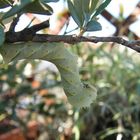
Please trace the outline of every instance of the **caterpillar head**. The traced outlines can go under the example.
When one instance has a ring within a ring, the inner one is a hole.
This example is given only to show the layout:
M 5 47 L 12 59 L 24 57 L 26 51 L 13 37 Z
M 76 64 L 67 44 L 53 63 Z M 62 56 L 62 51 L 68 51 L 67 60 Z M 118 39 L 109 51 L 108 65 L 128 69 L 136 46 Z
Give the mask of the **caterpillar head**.
M 94 103 L 92 102 L 96 99 L 97 95 L 97 90 L 92 86 L 88 84 L 83 84 L 81 89 L 79 93 L 72 96 L 70 96 L 69 95 L 68 100 L 70 103 L 71 104 L 75 107 L 79 109 L 80 108 L 85 108 L 90 107 L 91 103 Z

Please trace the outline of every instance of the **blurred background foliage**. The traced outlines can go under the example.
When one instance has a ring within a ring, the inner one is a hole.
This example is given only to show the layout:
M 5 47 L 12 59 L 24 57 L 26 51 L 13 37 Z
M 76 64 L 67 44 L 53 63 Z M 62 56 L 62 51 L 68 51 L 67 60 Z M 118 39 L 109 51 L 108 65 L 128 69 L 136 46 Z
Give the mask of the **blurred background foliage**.
M 55 72 L 45 68 L 45 69 L 38 72 L 37 69 L 41 61 L 33 61 L 29 62 L 25 61 L 16 62 L 12 63 L 4 69 L 0 69 L 0 134 L 7 130 L 7 128 L 12 129 L 10 128 L 21 127 L 26 133 L 26 125 L 29 121 L 34 120 L 39 124 L 37 138 L 39 140 L 46 140 L 44 139 L 54 140 L 58 139 L 63 140 L 104 140 L 109 140 L 122 138 L 124 140 L 139 139 L 140 125 L 140 108 L 139 104 L 140 100 L 140 82 L 139 77 L 140 61 L 137 54 L 127 49 L 118 49 L 118 45 L 111 47 L 110 44 L 99 44 L 99 47 L 89 44 L 81 43 L 68 48 L 79 56 L 78 61 L 82 80 L 91 82 L 98 90 L 98 96 L 97 100 L 90 108 L 86 109 L 76 110 L 69 105 L 61 88 L 61 81 L 59 73 L 56 70 Z M 30 71 L 30 75 L 26 73 L 26 69 Z

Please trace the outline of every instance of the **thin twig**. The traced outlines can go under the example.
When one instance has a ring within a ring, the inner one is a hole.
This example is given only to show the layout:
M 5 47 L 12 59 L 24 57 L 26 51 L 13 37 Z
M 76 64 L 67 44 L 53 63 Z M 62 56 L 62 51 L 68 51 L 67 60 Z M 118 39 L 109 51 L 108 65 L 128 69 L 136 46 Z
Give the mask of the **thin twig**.
M 10 32 L 14 32 L 15 30 L 15 28 L 18 22 L 21 15 L 22 14 L 18 14 L 17 17 L 14 18 L 10 26 L 9 31 Z
M 26 29 L 33 33 L 35 33 L 41 30 L 49 27 L 50 26 L 49 21 L 50 20 L 46 20 L 46 21 L 40 23 L 32 26 L 29 28 Z

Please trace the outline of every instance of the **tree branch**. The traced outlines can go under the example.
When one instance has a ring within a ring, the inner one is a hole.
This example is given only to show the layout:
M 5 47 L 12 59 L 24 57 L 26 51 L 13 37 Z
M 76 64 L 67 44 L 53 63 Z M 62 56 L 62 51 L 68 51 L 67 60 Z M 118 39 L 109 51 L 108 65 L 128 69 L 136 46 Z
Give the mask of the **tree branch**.
M 7 43 L 22 42 L 32 41 L 35 42 L 63 42 L 67 43 L 72 44 L 83 42 L 90 42 L 94 43 L 103 42 L 111 42 L 120 44 L 132 49 L 140 53 L 140 40 L 133 40 L 128 41 L 124 39 L 121 37 L 115 37 L 117 36 L 109 37 L 98 37 L 92 36 L 88 37 L 72 35 L 58 35 L 42 34 L 32 34 L 32 32 L 30 32 L 30 28 L 27 29 L 20 32 L 12 33 L 6 33 L 6 38 L 5 42 Z M 32 26 L 31 28 L 33 29 Z
M 39 24 L 34 25 L 29 28 L 25 28 L 24 30 L 17 32 L 13 32 L 14 27 L 15 29 L 16 24 L 18 21 L 18 16 L 17 19 L 14 20 L 9 31 L 7 33 L 6 31 L 6 36 L 5 43 L 25 42 L 29 41 L 38 42 L 63 42 L 67 43 L 72 44 L 83 42 L 90 42 L 94 43 L 103 42 L 111 42 L 120 44 L 132 49 L 140 53 L 140 40 L 134 40 L 126 41 L 128 40 L 121 38 L 123 37 L 112 36 L 114 37 L 99 37 L 91 36 L 87 37 L 83 36 L 69 35 L 60 35 L 42 34 L 37 34 L 36 32 L 42 29 L 50 27 L 49 26 L 49 20 L 43 22 Z M 11 31 L 12 29 L 12 33 Z

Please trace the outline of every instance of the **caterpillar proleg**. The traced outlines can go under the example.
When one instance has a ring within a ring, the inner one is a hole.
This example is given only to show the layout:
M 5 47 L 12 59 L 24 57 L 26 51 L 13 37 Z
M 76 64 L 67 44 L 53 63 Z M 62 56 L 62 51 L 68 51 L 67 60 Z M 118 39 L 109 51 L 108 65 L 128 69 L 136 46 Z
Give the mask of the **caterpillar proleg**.
M 0 48 L 0 52 L 2 55 L 5 62 L 6 63 L 8 63 L 12 61 L 24 59 L 39 59 L 49 61 L 55 64 L 57 67 L 60 73 L 63 87 L 65 93 L 67 97 L 69 102 L 76 108 L 89 107 L 92 102 L 96 99 L 97 93 L 96 89 L 93 87 L 89 85 L 82 83 L 79 76 L 79 72 L 77 64 L 77 56 L 72 53 L 64 47 L 64 43 L 37 43 L 29 42 L 27 43 L 17 43 L 12 45 L 10 44 L 5 44 Z

